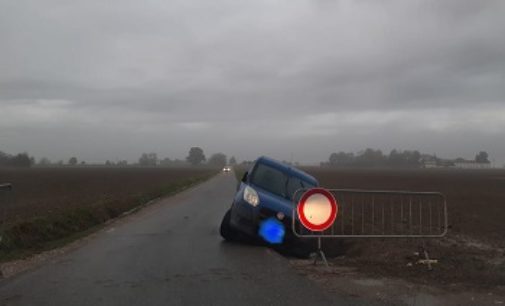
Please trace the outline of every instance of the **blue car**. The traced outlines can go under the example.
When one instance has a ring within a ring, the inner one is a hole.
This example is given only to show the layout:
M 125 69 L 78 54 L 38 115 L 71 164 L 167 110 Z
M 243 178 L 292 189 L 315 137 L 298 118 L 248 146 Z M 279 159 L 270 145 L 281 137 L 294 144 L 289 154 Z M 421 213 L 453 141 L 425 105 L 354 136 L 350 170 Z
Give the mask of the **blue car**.
M 220 234 L 227 240 L 238 240 L 244 236 L 262 239 L 271 244 L 291 245 L 300 240 L 293 236 L 291 229 L 293 204 L 297 200 L 293 198 L 298 189 L 310 189 L 319 185 L 317 180 L 310 175 L 298 169 L 267 157 L 260 157 L 244 175 L 235 194 L 231 208 L 226 212 L 221 225 Z

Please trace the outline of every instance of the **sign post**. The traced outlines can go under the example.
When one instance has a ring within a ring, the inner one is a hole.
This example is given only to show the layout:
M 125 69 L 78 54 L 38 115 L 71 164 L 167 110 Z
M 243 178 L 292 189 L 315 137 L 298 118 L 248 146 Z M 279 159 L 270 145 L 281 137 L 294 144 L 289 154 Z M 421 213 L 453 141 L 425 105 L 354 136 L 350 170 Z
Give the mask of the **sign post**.
M 338 205 L 335 199 L 331 193 L 325 189 L 321 188 L 312 188 L 305 192 L 302 196 L 298 204 L 297 209 L 298 216 L 301 223 L 304 227 L 311 231 L 317 232 L 321 232 L 332 226 L 337 216 L 338 210 Z M 328 268 L 328 264 L 322 248 L 321 238 L 319 235 L 317 247 L 316 256 L 314 260 L 315 265 L 320 258 Z

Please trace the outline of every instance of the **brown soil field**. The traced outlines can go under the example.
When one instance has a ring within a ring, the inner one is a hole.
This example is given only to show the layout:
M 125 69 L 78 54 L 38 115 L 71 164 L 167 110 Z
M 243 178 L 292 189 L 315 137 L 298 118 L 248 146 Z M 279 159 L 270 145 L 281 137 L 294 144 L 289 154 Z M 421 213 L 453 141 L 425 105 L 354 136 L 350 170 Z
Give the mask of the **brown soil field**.
M 446 197 L 448 205 L 449 224 L 451 235 L 460 234 L 482 240 L 487 243 L 503 243 L 505 232 L 505 170 L 452 170 L 431 169 L 403 170 L 378 169 L 367 170 L 309 168 L 305 169 L 317 178 L 322 186 L 330 188 L 380 189 L 385 190 L 434 191 L 443 193 Z
M 96 205 L 106 202 L 114 202 L 118 204 L 134 197 L 140 197 L 150 192 L 155 192 L 172 184 L 196 177 L 208 175 L 215 172 L 207 169 L 182 168 L 178 169 L 164 168 L 93 168 L 40 168 L 18 169 L 0 168 L 0 182 L 11 183 L 13 187 L 13 192 L 3 194 L 2 211 L 1 220 L 9 223 L 35 216 L 50 214 L 63 210 Z
M 318 178 L 322 187 L 331 188 L 423 191 L 437 191 L 443 193 L 447 200 L 449 223 L 449 232 L 443 239 L 327 239 L 323 242 L 327 253 L 331 257 L 330 261 L 335 265 L 356 267 L 364 273 L 379 277 L 393 276 L 407 278 L 415 282 L 426 284 L 441 284 L 450 289 L 461 290 L 461 286 L 472 288 L 505 288 L 505 170 L 493 170 L 417 169 L 404 170 L 382 169 L 328 169 L 315 167 L 303 169 Z M 428 271 L 426 266 L 415 264 L 420 258 L 416 253 L 423 244 L 429 252 L 430 256 L 438 260 L 432 271 Z
M 216 170 L 199 168 L 112 168 L 88 167 L 74 168 L 32 168 L 24 169 L 0 168 L 0 183 L 10 183 L 14 186 L 12 192 L 0 192 L 0 257 L 0 261 L 13 259 L 46 249 L 59 246 L 63 243 L 52 243 L 82 233 L 98 225 L 127 211 L 143 205 L 160 196 L 169 195 L 202 181 L 216 173 Z

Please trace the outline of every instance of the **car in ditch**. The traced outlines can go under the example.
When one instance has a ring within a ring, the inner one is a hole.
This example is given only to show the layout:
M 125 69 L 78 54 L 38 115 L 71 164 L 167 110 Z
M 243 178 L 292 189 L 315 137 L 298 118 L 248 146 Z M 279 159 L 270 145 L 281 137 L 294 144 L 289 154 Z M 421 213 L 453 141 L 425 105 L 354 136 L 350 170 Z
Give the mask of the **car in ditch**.
M 294 197 L 302 196 L 298 190 L 317 187 L 319 183 L 314 177 L 294 167 L 267 157 L 263 156 L 255 161 L 249 170 L 245 172 L 239 184 L 230 209 L 226 213 L 221 223 L 220 232 L 223 238 L 227 240 L 239 240 L 244 237 L 263 240 L 271 244 L 287 246 L 293 249 L 300 249 L 305 247 L 304 242 L 293 235 L 291 230 L 293 205 L 297 201 Z

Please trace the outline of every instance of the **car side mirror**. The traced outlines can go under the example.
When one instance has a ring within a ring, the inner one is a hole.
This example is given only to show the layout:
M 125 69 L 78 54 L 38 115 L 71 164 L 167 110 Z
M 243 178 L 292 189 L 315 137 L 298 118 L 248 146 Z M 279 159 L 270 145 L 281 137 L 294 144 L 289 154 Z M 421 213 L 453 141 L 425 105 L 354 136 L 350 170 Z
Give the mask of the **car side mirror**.
M 247 182 L 248 172 L 246 171 L 243 176 L 241 180 L 242 182 L 246 183 Z

